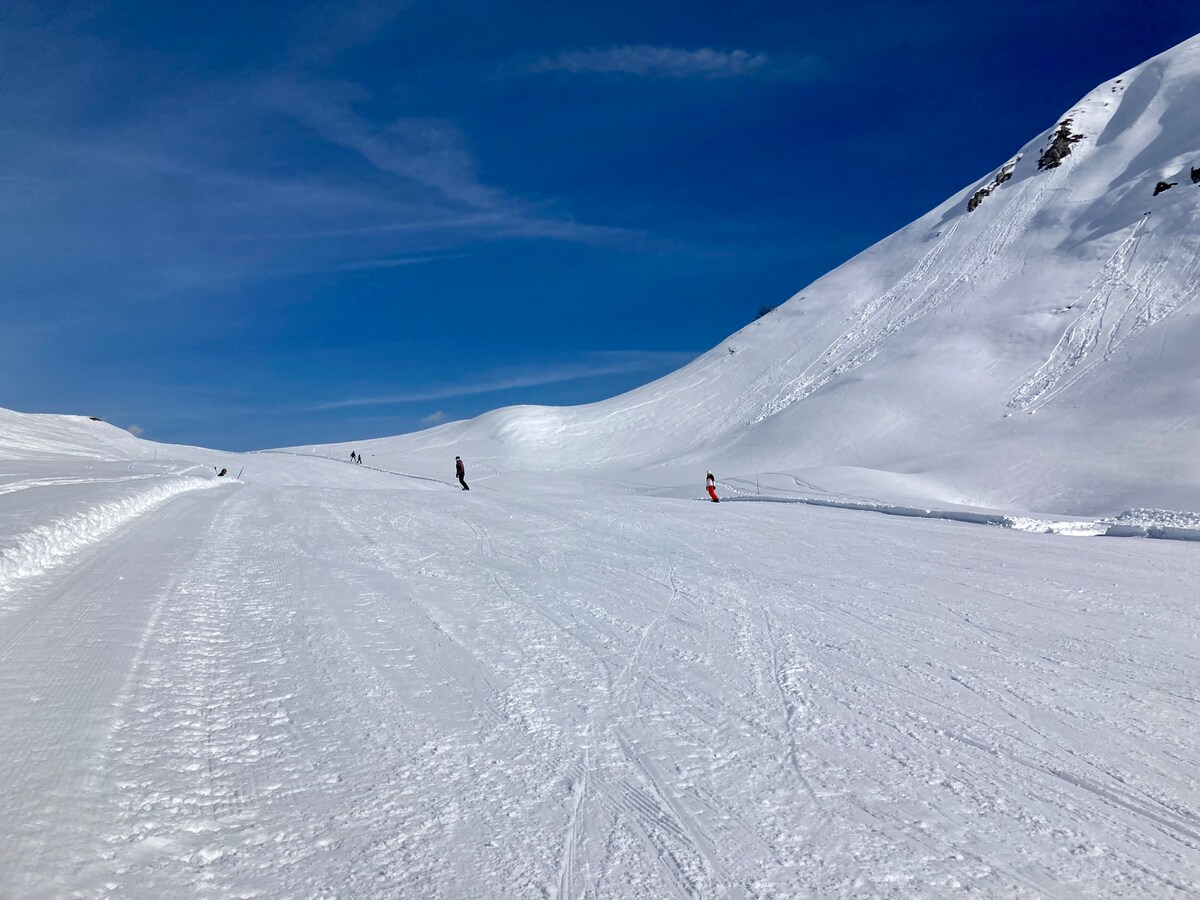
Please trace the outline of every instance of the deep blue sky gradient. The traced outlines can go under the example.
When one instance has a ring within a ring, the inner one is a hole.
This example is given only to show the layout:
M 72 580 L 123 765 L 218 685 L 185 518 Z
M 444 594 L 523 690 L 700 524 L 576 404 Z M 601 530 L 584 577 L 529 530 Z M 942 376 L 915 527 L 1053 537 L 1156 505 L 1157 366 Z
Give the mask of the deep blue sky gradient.
M 669 372 L 834 267 L 990 171 L 1096 84 L 1200 31 L 1200 7 L 1186 2 L 897 3 L 539 2 L 279 3 L 9 2 L 0 11 L 0 405 L 23 410 L 97 415 L 157 439 L 242 449 L 389 435 L 515 403 L 577 403 L 603 399 Z

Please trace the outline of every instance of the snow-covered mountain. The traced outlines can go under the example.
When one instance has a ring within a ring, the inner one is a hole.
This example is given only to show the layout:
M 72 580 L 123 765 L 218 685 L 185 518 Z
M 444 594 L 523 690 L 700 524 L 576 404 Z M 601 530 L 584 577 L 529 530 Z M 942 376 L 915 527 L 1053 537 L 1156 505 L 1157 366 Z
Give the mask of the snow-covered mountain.
M 598 467 L 681 483 L 701 480 L 706 467 L 731 476 L 776 471 L 829 490 L 922 498 L 936 502 L 1094 514 L 1135 506 L 1200 509 L 1200 456 L 1195 450 L 1200 382 L 1200 304 L 1194 303 L 1200 283 L 1200 42 L 1198 36 L 1104 83 L 979 179 L 916 221 L 839 267 L 674 374 L 612 400 L 575 408 L 513 407 L 413 435 L 364 444 L 382 459 L 456 453 L 532 471 Z

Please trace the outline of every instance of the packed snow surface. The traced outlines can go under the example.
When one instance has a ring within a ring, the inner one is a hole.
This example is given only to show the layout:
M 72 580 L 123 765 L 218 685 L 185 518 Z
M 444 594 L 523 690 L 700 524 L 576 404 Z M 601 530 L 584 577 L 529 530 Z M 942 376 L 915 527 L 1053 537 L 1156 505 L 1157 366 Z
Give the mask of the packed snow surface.
M 870 506 L 812 505 L 719 479 L 725 503 L 700 502 L 702 477 L 687 492 L 583 474 L 527 475 L 468 460 L 469 494 L 453 483 L 453 455 L 396 466 L 284 453 L 233 455 L 146 443 L 89 420 L 7 414 L 0 442 L 0 542 L 7 564 L 0 605 L 0 896 L 819 897 L 856 896 L 1185 896 L 1200 891 L 1200 759 L 1198 727 L 1200 557 L 1193 542 L 1034 534 L 1003 521 L 883 515 Z M 1163 522 L 1164 514 L 1138 509 L 1122 518 L 1129 527 Z

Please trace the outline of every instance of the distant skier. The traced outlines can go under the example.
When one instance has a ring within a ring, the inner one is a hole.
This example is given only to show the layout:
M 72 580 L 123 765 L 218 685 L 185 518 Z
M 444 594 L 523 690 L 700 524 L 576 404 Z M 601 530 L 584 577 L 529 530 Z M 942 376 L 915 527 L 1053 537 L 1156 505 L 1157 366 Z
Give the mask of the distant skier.
M 715 503 L 720 502 L 715 487 L 715 478 L 712 472 L 708 471 L 706 479 L 706 488 L 710 498 Z
M 356 463 L 357 461 L 356 451 L 351 451 L 350 455 L 350 459 L 352 463 Z
M 456 462 L 455 466 L 457 479 L 462 486 L 462 490 L 469 491 L 470 489 L 465 480 L 465 467 L 461 457 L 456 456 Z

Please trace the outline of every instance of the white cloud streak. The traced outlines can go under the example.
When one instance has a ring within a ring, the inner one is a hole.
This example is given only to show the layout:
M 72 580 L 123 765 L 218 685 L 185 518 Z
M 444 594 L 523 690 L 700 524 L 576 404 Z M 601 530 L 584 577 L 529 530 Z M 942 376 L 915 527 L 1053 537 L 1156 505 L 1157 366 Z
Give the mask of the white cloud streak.
M 349 51 L 370 42 L 395 23 L 409 4 L 403 0 L 357 0 L 357 2 L 342 2 L 338 4 L 314 4 L 298 13 L 298 31 L 292 51 L 293 58 L 297 63 L 324 64 Z
M 466 254 L 438 254 L 430 255 L 368 259 L 344 262 L 331 262 L 327 264 L 268 270 L 257 273 L 258 277 L 270 278 L 285 276 L 341 272 L 352 272 L 393 269 L 407 266 L 441 262 L 466 258 Z
M 308 83 L 292 80 L 278 80 L 260 87 L 258 98 L 268 106 L 286 114 L 330 144 L 349 150 L 380 172 L 425 190 L 432 208 L 437 209 L 445 221 L 476 230 L 481 237 L 532 237 L 587 243 L 602 243 L 633 236 L 628 231 L 545 215 L 533 205 L 513 197 L 502 190 L 481 183 L 462 135 L 448 123 L 435 119 L 401 118 L 382 128 L 369 123 L 354 111 L 354 103 L 366 96 L 363 90 L 354 86 Z M 412 228 L 411 222 L 368 226 L 372 232 Z M 424 228 L 439 226 L 427 217 L 418 224 Z
M 692 50 L 644 45 L 635 45 L 582 51 L 568 51 L 540 60 L 532 69 L 539 72 L 562 71 L 579 74 L 626 74 L 644 77 L 673 78 L 699 77 L 724 78 L 748 75 L 765 68 L 769 61 L 765 54 L 741 50 L 723 51 L 707 48 Z
M 290 115 L 325 141 L 352 151 L 379 171 L 414 182 L 473 209 L 488 210 L 502 205 L 505 200 L 503 193 L 480 184 L 475 175 L 473 161 L 462 145 L 461 136 L 446 123 L 432 119 L 403 118 L 395 120 L 386 130 L 372 127 L 352 111 L 350 91 L 343 86 L 342 97 L 327 87 L 291 81 L 276 81 L 261 92 L 261 99 Z
M 625 374 L 684 365 L 695 357 L 693 353 L 670 352 L 609 351 L 590 354 L 590 359 L 582 362 L 516 373 L 498 373 L 483 377 L 477 382 L 450 385 L 421 391 L 405 392 L 367 397 L 348 398 L 308 407 L 307 411 L 323 411 L 372 406 L 397 405 L 478 395 L 528 387 L 542 386 L 608 375 Z

